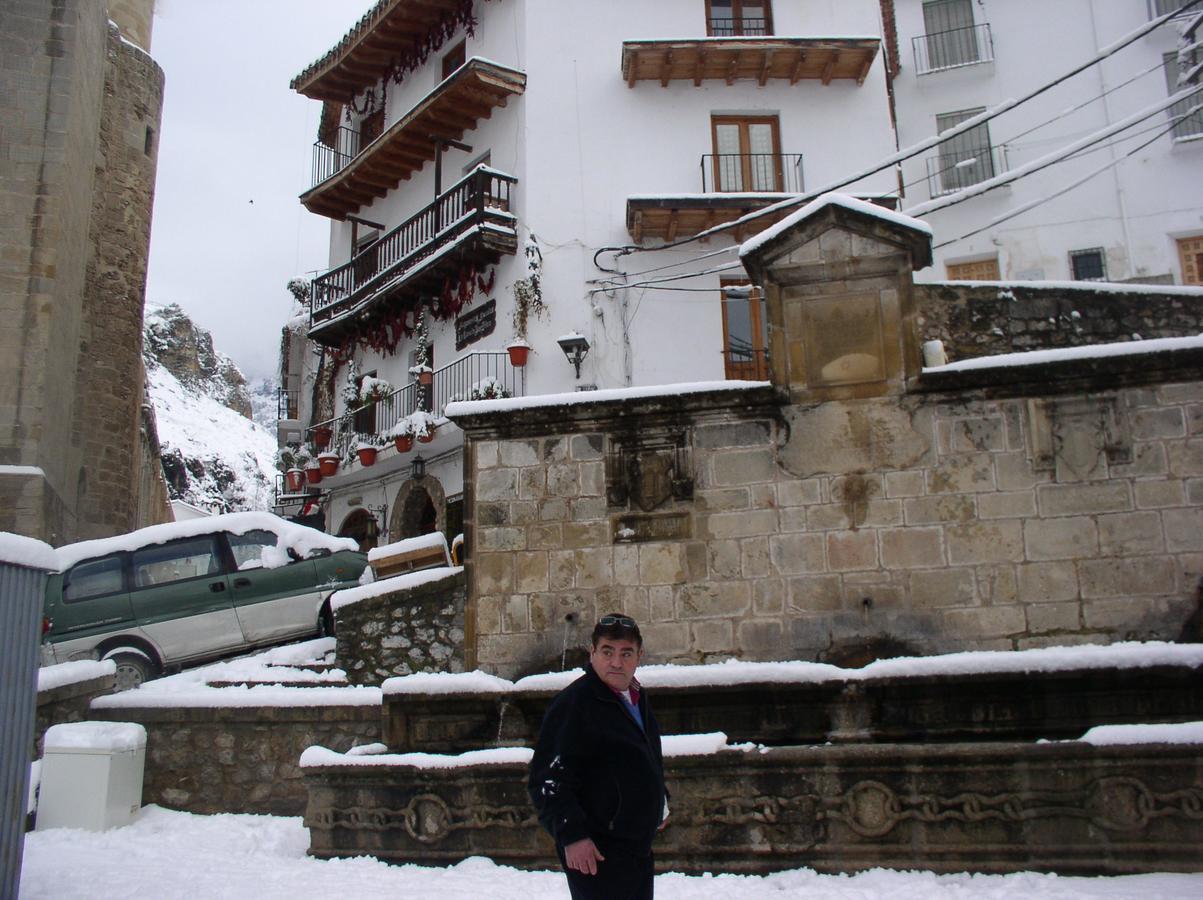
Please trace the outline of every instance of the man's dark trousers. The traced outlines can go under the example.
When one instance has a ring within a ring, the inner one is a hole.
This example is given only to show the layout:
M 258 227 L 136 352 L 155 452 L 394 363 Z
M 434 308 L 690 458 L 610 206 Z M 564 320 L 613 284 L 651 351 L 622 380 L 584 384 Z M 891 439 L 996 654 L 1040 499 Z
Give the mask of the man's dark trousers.
M 652 854 L 645 857 L 627 857 L 612 855 L 598 863 L 597 875 L 588 875 L 566 867 L 563 849 L 557 847 L 562 867 L 566 874 L 572 900 L 653 900 L 654 860 Z

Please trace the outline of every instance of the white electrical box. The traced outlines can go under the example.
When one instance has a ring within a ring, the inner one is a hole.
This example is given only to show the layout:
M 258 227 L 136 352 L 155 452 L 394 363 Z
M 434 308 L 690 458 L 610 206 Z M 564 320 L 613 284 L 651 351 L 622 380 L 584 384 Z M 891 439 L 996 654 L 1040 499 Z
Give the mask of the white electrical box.
M 146 734 L 144 727 L 136 723 L 81 722 L 51 726 L 45 734 L 36 830 L 65 827 L 97 831 L 129 824 L 140 808 L 145 760 Z

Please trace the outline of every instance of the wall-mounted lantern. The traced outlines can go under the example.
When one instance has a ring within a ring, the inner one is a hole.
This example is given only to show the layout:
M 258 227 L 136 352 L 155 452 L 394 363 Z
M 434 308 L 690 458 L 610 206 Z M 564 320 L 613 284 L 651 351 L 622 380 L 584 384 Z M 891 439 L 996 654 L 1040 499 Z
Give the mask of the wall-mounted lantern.
M 568 360 L 575 367 L 576 379 L 580 379 L 580 367 L 590 348 L 588 340 L 576 331 L 556 339 Z
M 425 472 L 426 464 L 424 458 L 419 454 L 414 457 L 411 464 L 411 476 L 413 480 L 422 480 L 425 476 Z

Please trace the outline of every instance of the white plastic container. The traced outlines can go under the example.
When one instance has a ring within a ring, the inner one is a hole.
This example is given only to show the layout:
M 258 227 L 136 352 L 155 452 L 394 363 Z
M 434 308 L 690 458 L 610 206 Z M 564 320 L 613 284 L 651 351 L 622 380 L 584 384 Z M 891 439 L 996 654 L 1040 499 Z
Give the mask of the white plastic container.
M 45 735 L 36 828 L 40 830 L 59 827 L 77 828 L 96 831 L 129 824 L 140 808 L 145 760 L 146 732 L 142 725 L 131 723 L 81 722 L 51 726 Z

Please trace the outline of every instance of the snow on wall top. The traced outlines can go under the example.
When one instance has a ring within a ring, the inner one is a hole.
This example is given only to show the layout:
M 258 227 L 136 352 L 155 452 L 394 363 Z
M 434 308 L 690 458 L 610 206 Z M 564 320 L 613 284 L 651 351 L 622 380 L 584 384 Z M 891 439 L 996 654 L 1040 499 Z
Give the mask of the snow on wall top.
M 366 599 L 451 578 L 463 571 L 463 567 L 439 567 L 400 575 L 372 582 L 362 586 L 338 591 L 330 596 L 331 609 L 336 612 L 343 608 Z
M 1088 730 L 1080 740 L 1098 746 L 1164 743 L 1177 744 L 1203 744 L 1203 720 L 1202 722 L 1095 726 Z
M 116 663 L 110 659 L 105 660 L 77 660 L 39 668 L 37 675 L 37 692 L 47 691 L 68 685 L 113 675 L 116 671 Z
M 593 404 L 607 401 L 679 396 L 688 394 L 718 391 L 746 391 L 766 387 L 769 382 L 731 381 L 713 381 L 610 389 L 539 395 L 491 400 L 459 401 L 448 404 L 444 414 L 449 418 L 487 413 L 556 406 Z
M 303 557 L 318 549 L 327 549 L 332 552 L 358 549 L 357 542 L 349 538 L 336 538 L 308 527 L 289 522 L 272 514 L 263 512 L 240 512 L 151 526 L 118 536 L 81 542 L 58 548 L 55 552 L 59 570 L 64 570 L 82 560 L 120 551 L 130 551 L 184 537 L 190 537 L 223 531 L 238 535 L 257 530 L 271 531 L 278 536 L 278 550 L 292 550 Z
M 1203 336 L 1180 338 L 1166 338 L 1130 341 L 1057 349 L 1029 351 L 974 358 L 934 367 L 924 367 L 923 372 L 927 374 L 1036 365 L 1060 361 L 1136 355 L 1168 351 L 1203 348 Z
M 932 228 L 926 223 L 914 218 L 842 193 L 830 192 L 821 195 L 780 221 L 750 238 L 740 246 L 739 255 L 742 258 L 754 252 L 799 222 L 813 215 L 826 206 L 837 205 L 900 226 L 925 233 L 930 237 L 933 233 Z

